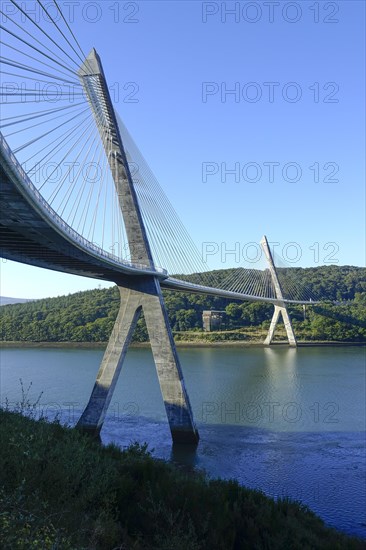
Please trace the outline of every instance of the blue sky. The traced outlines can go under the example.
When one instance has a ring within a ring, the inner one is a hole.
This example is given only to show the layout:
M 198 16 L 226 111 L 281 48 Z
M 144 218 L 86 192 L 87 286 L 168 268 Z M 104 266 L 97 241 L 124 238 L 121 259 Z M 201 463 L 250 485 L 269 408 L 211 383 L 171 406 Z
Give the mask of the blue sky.
M 293 265 L 309 266 L 330 263 L 363 265 L 365 261 L 365 169 L 364 158 L 365 142 L 364 71 L 365 31 L 364 2 L 274 2 L 271 23 L 268 2 L 203 2 L 195 1 L 74 2 L 73 30 L 87 53 L 94 45 L 102 59 L 106 76 L 113 91 L 119 89 L 117 109 L 199 249 L 207 249 L 207 243 L 217 243 L 217 252 L 208 258 L 212 268 L 237 266 L 234 257 L 224 253 L 238 246 L 243 255 L 249 250 L 248 243 L 258 243 L 264 233 L 271 242 L 277 242 L 277 252 L 288 260 L 299 258 Z M 100 282 L 2 261 L 1 266 L 1 295 L 30 298 L 52 296 L 97 287 Z M 63 8 L 70 17 L 69 6 Z

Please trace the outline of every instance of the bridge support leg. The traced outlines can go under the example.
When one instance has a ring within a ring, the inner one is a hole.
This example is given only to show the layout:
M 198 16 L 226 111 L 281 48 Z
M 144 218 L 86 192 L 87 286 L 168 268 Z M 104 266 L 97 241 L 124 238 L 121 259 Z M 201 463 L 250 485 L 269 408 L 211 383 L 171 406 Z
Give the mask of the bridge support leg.
M 187 443 L 197 445 L 199 438 L 198 432 L 194 424 L 192 412 L 185 386 L 181 368 L 162 295 L 159 282 L 155 278 L 151 277 L 138 283 L 134 289 L 119 287 L 121 299 L 120 309 L 96 379 L 92 393 L 86 408 L 78 422 L 77 427 L 96 436 L 99 436 L 123 363 L 130 342 L 137 322 L 142 310 L 144 314 L 162 394 L 172 436 L 173 443 Z
M 275 305 L 275 307 L 269 330 L 266 338 L 264 341 L 264 345 L 270 345 L 273 339 L 274 334 L 276 326 L 278 322 L 280 315 L 282 315 L 287 336 L 290 346 L 294 347 L 298 346 L 289 315 L 286 306 L 281 306 Z

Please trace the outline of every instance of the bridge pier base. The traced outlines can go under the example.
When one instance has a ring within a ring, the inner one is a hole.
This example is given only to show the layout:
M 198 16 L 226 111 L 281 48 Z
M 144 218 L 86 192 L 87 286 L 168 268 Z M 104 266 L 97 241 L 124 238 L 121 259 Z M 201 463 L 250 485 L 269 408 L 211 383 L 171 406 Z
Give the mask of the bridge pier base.
M 198 432 L 194 424 L 192 412 L 188 396 L 186 391 L 181 368 L 162 295 L 159 281 L 153 277 L 146 277 L 136 281 L 135 288 L 129 288 L 119 287 L 121 299 L 120 309 L 105 352 L 90 399 L 76 427 L 96 437 L 97 438 L 103 425 L 108 408 L 137 322 L 143 310 L 151 345 L 154 360 L 171 432 L 173 443 L 184 443 L 197 445 L 199 440 Z
M 274 311 L 269 330 L 266 338 L 264 341 L 264 345 L 270 345 L 273 339 L 275 331 L 280 315 L 282 315 L 283 320 L 288 340 L 291 347 L 296 347 L 297 343 L 289 315 L 286 306 L 282 306 L 274 305 Z

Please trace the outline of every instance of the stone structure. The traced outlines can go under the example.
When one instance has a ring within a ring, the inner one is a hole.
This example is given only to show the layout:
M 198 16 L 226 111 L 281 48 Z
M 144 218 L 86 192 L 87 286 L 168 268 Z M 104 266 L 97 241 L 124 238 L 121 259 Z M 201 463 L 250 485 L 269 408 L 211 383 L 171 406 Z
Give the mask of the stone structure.
M 202 315 L 203 325 L 203 330 L 206 332 L 216 331 L 221 330 L 225 320 L 226 313 L 225 311 L 211 310 L 205 310 Z

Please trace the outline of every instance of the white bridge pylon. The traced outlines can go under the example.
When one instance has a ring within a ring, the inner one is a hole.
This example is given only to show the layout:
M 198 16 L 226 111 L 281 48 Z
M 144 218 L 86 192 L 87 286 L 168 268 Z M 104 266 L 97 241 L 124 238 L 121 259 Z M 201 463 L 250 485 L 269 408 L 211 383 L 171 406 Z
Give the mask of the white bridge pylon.
M 283 302 L 281 305 L 274 304 L 274 311 L 269 330 L 266 338 L 263 343 L 269 346 L 272 342 L 277 324 L 281 314 L 283 320 L 289 344 L 292 347 L 296 347 L 297 343 L 290 317 L 287 310 L 287 307 L 284 301 L 282 289 L 278 277 L 276 269 L 270 249 L 266 236 L 263 236 L 260 242 L 263 251 L 267 260 L 271 276 L 277 299 Z

